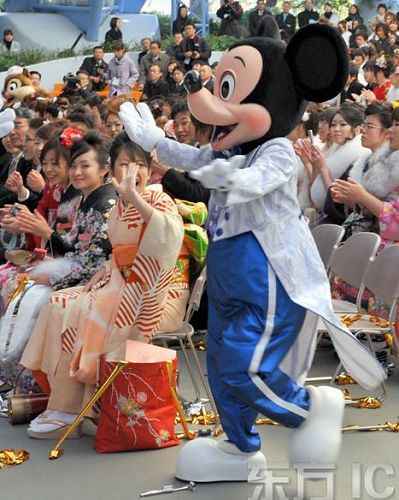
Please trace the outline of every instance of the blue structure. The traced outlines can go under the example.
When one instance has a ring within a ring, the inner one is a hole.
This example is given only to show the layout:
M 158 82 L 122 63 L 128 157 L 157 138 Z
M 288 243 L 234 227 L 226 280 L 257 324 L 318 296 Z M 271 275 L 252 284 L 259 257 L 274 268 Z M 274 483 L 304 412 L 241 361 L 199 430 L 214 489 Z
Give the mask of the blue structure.
M 43 0 L 5 0 L 5 12 L 30 12 L 53 13 L 62 14 L 79 28 L 85 34 L 87 41 L 96 41 L 99 37 L 99 28 L 106 17 L 110 14 L 130 14 L 139 13 L 146 0 Z

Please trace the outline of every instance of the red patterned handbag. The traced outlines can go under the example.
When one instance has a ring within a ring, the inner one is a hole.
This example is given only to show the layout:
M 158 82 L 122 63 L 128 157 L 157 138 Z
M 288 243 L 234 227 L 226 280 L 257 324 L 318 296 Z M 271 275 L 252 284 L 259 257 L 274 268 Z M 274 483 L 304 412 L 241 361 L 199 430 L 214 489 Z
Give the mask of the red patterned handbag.
M 174 431 L 176 412 L 176 407 L 171 388 L 176 389 L 176 369 L 177 365 L 176 352 L 168 349 L 132 341 L 128 341 L 129 345 L 126 359 L 130 360 L 100 399 L 101 405 L 101 410 L 95 443 L 95 450 L 101 453 L 148 449 L 162 448 L 180 444 Z M 106 381 L 119 361 L 109 361 L 103 356 L 100 362 L 100 379 L 101 385 Z

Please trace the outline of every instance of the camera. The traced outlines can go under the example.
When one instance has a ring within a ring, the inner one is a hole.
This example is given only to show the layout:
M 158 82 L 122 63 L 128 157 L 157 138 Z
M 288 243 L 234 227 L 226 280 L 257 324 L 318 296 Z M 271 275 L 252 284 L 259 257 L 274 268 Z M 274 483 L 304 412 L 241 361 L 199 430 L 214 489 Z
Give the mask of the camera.
M 80 81 L 79 77 L 78 77 L 72 73 L 68 73 L 63 77 L 63 81 L 66 82 L 66 89 L 64 90 L 71 91 L 76 91 L 77 89 L 77 84 L 81 82 Z
M 93 76 L 97 77 L 98 76 L 102 76 L 104 73 L 106 69 L 106 64 L 102 61 L 97 63 L 96 63 L 93 70 Z

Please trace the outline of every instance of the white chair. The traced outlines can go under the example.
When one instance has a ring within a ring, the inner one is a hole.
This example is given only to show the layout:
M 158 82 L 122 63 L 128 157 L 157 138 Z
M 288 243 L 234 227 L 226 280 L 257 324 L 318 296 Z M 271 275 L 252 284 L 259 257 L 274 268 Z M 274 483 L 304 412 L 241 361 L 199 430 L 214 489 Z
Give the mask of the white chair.
M 360 290 L 369 265 L 372 260 L 375 256 L 381 240 L 378 234 L 367 232 L 362 232 L 355 234 L 349 238 L 332 253 L 329 265 L 329 277 L 334 274 L 341 278 L 344 282 L 353 287 L 359 289 L 355 304 L 345 300 L 332 300 L 333 310 L 337 315 L 362 313 L 361 302 L 361 295 Z M 320 343 L 323 336 L 327 334 L 326 328 L 324 322 L 319 318 L 317 326 L 318 335 L 317 344 Z
M 189 349 L 194 360 L 197 372 L 212 410 L 217 417 L 217 409 L 200 361 L 193 342 L 192 338 L 195 332 L 193 327 L 190 322 L 193 313 L 199 309 L 201 298 L 206 285 L 206 267 L 204 266 L 192 289 L 182 327 L 179 331 L 158 334 L 153 337 L 152 341 L 161 341 L 166 348 L 168 345 L 168 341 L 178 341 L 180 346 L 192 381 L 196 396 L 196 402 L 202 402 L 199 386 L 191 363 L 186 348 L 185 342 L 187 342 Z
M 395 331 L 395 323 L 399 301 L 399 245 L 393 245 L 381 252 L 369 266 L 359 293 L 361 297 L 366 289 L 371 291 L 374 295 L 380 298 L 390 309 L 388 320 L 382 318 L 374 317 L 381 324 L 379 325 L 367 318 L 363 317 L 349 326 L 349 330 L 358 338 L 363 333 L 366 337 L 370 349 L 375 355 L 375 351 L 371 336 L 375 334 L 380 335 L 390 334 L 393 342 L 392 349 L 395 356 L 399 357 L 399 340 Z M 340 363 L 332 380 L 334 380 L 340 371 L 342 366 Z M 384 398 L 386 394 L 386 383 L 382 384 Z
M 344 235 L 345 231 L 343 227 L 335 224 L 323 224 L 313 228 L 311 232 L 314 239 L 322 261 L 327 271 L 329 268 L 330 262 L 334 252 L 335 252 L 341 242 Z
M 333 306 L 334 312 L 343 314 L 361 312 L 361 297 L 360 290 L 369 265 L 375 256 L 381 240 L 378 234 L 367 232 L 361 232 L 352 236 L 336 249 L 332 256 L 329 266 L 329 275 L 334 274 L 344 280 L 350 286 L 359 289 L 356 301 L 356 304 L 343 300 L 333 300 Z

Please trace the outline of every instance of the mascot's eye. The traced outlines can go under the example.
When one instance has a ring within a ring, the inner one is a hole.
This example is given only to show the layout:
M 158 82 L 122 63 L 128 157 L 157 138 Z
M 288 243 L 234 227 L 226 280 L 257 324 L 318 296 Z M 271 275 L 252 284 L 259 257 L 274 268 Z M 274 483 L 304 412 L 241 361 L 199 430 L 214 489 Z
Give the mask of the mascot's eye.
M 233 75 L 231 73 L 227 72 L 222 77 L 220 83 L 220 95 L 223 100 L 228 101 L 232 96 L 234 92 L 235 88 L 235 79 Z
M 19 86 L 19 85 L 16 81 L 12 81 L 8 83 L 7 90 L 13 92 L 11 91 L 15 91 Z

